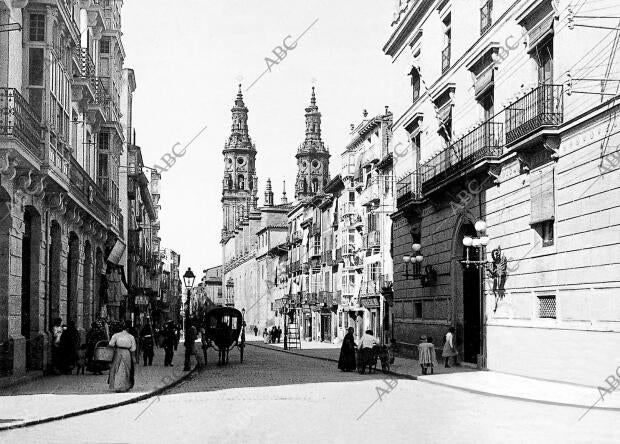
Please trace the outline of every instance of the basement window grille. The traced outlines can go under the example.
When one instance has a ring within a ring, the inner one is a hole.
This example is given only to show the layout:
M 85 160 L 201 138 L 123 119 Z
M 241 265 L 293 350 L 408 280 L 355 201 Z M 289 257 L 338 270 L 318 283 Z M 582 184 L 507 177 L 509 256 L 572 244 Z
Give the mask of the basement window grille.
M 541 318 L 556 319 L 556 296 L 538 296 L 538 317 Z

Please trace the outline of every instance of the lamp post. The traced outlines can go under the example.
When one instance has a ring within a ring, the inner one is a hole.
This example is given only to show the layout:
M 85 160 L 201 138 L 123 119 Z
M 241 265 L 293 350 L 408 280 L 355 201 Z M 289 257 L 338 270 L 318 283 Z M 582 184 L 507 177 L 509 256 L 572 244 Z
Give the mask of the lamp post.
M 460 262 L 466 269 L 473 265 L 478 268 L 479 276 L 479 314 L 481 326 L 479 339 L 480 341 L 480 351 L 482 362 L 479 361 L 479 367 L 486 367 L 485 358 L 486 354 L 485 333 L 485 327 L 486 323 L 484 318 L 485 312 L 484 271 L 486 270 L 489 263 L 486 259 L 485 249 L 491 239 L 486 234 L 487 223 L 483 220 L 479 220 L 475 222 L 474 227 L 479 237 L 465 236 L 463 239 L 463 244 L 466 248 L 466 259 Z M 478 259 L 470 259 L 470 248 L 474 248 L 478 250 Z
M 190 293 L 194 283 L 195 276 L 189 267 L 183 276 L 184 283 L 187 290 L 187 297 L 185 311 L 185 354 L 184 371 L 190 371 L 190 359 L 193 351 L 195 339 L 191 333 L 190 312 Z

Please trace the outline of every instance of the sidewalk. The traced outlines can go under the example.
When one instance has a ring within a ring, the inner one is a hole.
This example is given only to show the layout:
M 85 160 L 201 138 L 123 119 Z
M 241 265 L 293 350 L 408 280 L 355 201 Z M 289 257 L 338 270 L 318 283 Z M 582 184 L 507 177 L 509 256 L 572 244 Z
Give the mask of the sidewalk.
M 56 417 L 76 414 L 85 410 L 108 408 L 119 403 L 137 401 L 180 380 L 192 372 L 183 372 L 184 356 L 184 346 L 180 343 L 173 360 L 174 367 L 163 367 L 164 350 L 156 348 L 152 366 L 144 367 L 142 362 L 135 367 L 135 387 L 127 393 L 114 393 L 109 390 L 107 380 L 109 374 L 106 370 L 103 375 L 94 375 L 87 372 L 83 375 L 64 375 L 39 378 L 33 381 L 0 390 L 0 429 L 35 421 L 44 422 Z M 192 366 L 196 363 L 192 357 Z
M 390 372 L 398 376 L 416 379 L 421 382 L 474 393 L 479 395 L 500 397 L 520 401 L 575 407 L 584 411 L 577 413 L 576 419 L 586 413 L 587 409 L 620 411 L 620 395 L 612 396 L 613 392 L 607 393 L 603 392 L 605 398 L 601 400 L 601 395 L 596 387 L 581 386 L 560 382 L 554 382 L 490 371 L 481 371 L 462 366 L 447 369 L 441 364 L 435 368 L 435 375 L 422 375 L 418 362 L 413 359 L 396 357 L 395 362 L 391 367 Z M 261 341 L 249 341 L 250 345 L 280 350 L 286 353 L 290 353 L 313 358 L 338 362 L 340 346 L 334 344 L 314 342 L 302 342 L 301 349 L 283 351 L 283 344 L 265 344 Z M 601 386 L 606 385 L 601 380 Z

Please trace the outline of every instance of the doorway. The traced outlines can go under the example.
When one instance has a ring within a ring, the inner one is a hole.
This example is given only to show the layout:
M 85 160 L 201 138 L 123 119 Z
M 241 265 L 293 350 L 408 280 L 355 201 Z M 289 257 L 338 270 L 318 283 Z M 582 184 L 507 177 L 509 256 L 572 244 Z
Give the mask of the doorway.
M 324 342 L 331 342 L 331 316 L 328 312 L 327 314 L 323 313 L 322 315 L 321 313 L 321 341 Z
M 462 288 L 463 292 L 463 358 L 464 362 L 478 364 L 478 355 L 481 354 L 481 333 L 482 329 L 481 322 L 481 289 L 480 270 L 475 266 L 472 265 L 462 269 L 463 284 Z M 476 236 L 476 232 L 472 224 L 465 226 L 464 235 Z M 470 259 L 478 257 L 479 253 L 476 248 L 470 248 L 469 255 Z M 466 248 L 463 246 L 463 260 L 466 256 Z

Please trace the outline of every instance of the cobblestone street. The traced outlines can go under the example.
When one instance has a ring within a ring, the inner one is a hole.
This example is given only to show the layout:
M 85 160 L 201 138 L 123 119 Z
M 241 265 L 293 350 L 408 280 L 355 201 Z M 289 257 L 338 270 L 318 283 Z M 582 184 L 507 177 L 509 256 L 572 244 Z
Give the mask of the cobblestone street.
M 246 349 L 244 363 L 240 364 L 237 349 L 231 352 L 229 366 L 217 367 L 217 354 L 210 350 L 208 368 L 164 395 L 131 405 L 38 426 L 1 432 L 0 441 L 13 443 L 56 442 L 257 442 L 358 442 L 361 433 L 365 440 L 382 442 L 388 433 L 393 442 L 432 442 L 452 440 L 457 436 L 463 437 L 476 430 L 476 442 L 497 442 L 499 435 L 502 442 L 619 442 L 620 432 L 613 427 L 617 412 L 592 411 L 580 422 L 581 409 L 515 401 L 469 393 L 407 379 L 393 379 L 380 373 L 362 375 L 337 371 L 335 363 L 249 345 Z M 432 421 L 444 422 L 450 427 L 430 426 Z

